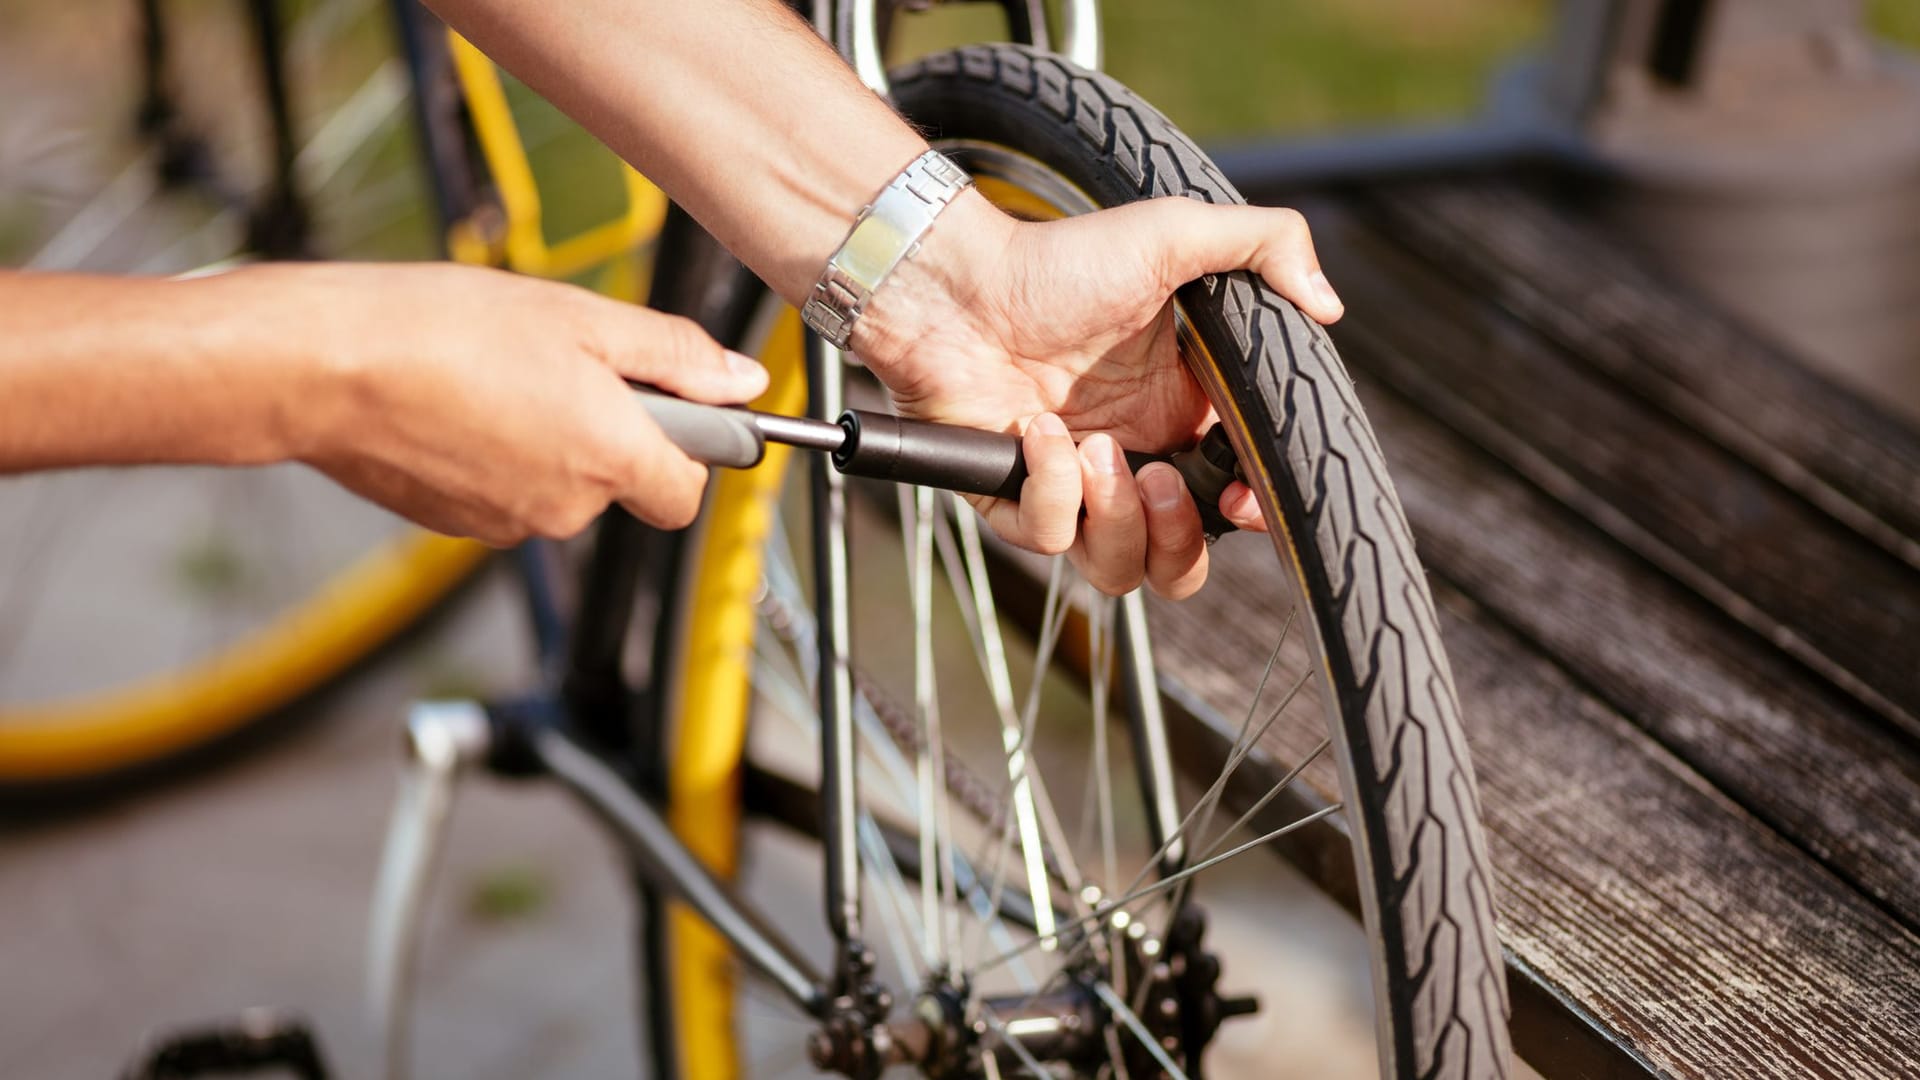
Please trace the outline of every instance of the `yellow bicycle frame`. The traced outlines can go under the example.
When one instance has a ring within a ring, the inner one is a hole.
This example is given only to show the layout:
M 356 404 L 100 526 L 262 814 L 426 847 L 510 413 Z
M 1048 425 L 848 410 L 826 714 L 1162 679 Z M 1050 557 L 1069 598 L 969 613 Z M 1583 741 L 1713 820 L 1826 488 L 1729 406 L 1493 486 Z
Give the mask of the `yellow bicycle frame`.
M 639 302 L 648 286 L 637 259 L 625 258 L 653 239 L 665 218 L 667 203 L 664 193 L 628 165 L 620 164 L 628 202 L 622 216 L 552 244 L 544 234 L 541 196 L 499 72 L 493 62 L 463 38 L 449 30 L 450 52 L 483 156 L 497 190 L 506 223 L 503 237 L 487 237 L 472 220 L 455 223 L 447 238 L 448 251 L 455 261 L 502 266 L 520 273 L 547 278 L 570 279 L 604 263 L 608 271 L 597 284 L 598 290 L 619 299 Z

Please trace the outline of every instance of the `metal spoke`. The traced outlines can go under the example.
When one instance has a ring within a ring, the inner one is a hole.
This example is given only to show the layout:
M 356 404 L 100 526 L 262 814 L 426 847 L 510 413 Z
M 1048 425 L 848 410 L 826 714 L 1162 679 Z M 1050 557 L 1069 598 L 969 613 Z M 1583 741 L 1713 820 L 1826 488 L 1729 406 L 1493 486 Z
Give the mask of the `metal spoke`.
M 1116 898 L 1104 900 L 1086 915 L 1075 917 L 1059 928 L 1058 933 L 1062 934 L 1105 918 L 1129 905 L 1174 887 L 1204 871 L 1324 818 L 1341 809 L 1342 804 L 1335 803 L 1224 852 L 1190 866 L 1177 873 Z M 1011 950 L 989 958 L 972 969 L 973 974 L 983 973 L 1011 960 L 1015 956 L 1043 946 L 1044 939 L 1037 937 Z
M 1031 803 L 1020 802 L 1021 783 L 1026 779 L 1025 757 L 1015 759 L 1014 755 L 1024 750 L 1037 711 L 1039 682 L 1036 678 L 1021 726 L 1008 750 L 1011 792 L 1016 812 L 1007 816 L 992 856 L 989 895 L 991 906 L 997 911 L 1005 880 L 1006 858 L 1015 828 L 1019 828 L 1024 846 L 1031 837 L 1032 847 L 1027 849 L 1027 869 L 1038 931 L 1046 935 L 1053 930 L 1053 910 L 1044 861 L 1038 849 L 1037 815 L 1023 815 L 1020 810 Z M 1043 671 L 1063 630 L 1068 605 L 1063 602 L 1064 563 L 1056 558 L 1053 562 L 1042 614 L 1042 633 L 1036 652 L 1036 671 Z M 964 947 L 972 942 L 963 942 L 962 961 L 970 952 Z
M 1015 811 L 1020 820 L 1022 850 L 1036 911 L 1045 903 L 1050 917 L 1051 891 L 1045 873 L 1044 842 L 1051 847 L 1072 903 L 1078 905 L 1081 876 L 1042 777 L 1028 767 L 1040 689 L 1060 634 L 1057 628 L 1036 659 L 1025 713 L 1015 721 L 1012 686 L 976 515 L 958 495 L 950 495 L 953 516 L 940 519 L 943 526 L 950 519 L 958 535 L 958 550 L 967 586 L 963 591 L 956 576 L 955 590 L 970 598 L 973 617 L 969 625 L 1000 716 Z M 1056 580 L 1063 572 L 1061 561 L 1055 559 L 1049 583 L 1049 602 L 1057 602 Z M 955 576 L 952 542 L 942 546 L 943 561 Z M 1060 603 L 1062 618 L 1070 605 Z M 1043 627 L 1051 621 L 1043 613 Z
M 1263 735 L 1279 717 L 1310 676 L 1304 673 L 1261 724 L 1253 728 L 1243 727 L 1231 750 L 1220 774 L 1183 818 L 1179 825 L 1136 876 L 1129 888 L 1144 878 L 1172 846 L 1184 840 L 1191 832 L 1195 834 L 1203 830 L 1232 776 Z M 1195 828 L 1196 819 L 1201 825 Z
M 57 233 L 25 263 L 28 268 L 80 269 L 128 217 L 149 203 L 160 191 L 151 152 L 143 152 L 63 224 Z M 400 60 L 388 59 L 342 104 L 330 111 L 321 132 L 308 140 L 296 160 L 310 192 L 319 188 L 309 180 L 315 171 L 330 177 L 342 161 L 366 145 L 371 136 L 399 116 L 407 95 Z M 289 58 L 322 54 L 367 5 L 351 6 L 327 6 L 299 20 L 291 30 L 285 52 Z M 179 255 L 200 246 L 208 235 L 238 222 L 242 215 L 230 209 L 220 209 L 198 227 L 171 242 L 160 254 L 146 257 L 135 266 L 136 273 L 166 273 L 181 270 Z
M 897 488 L 907 555 L 915 638 L 914 659 L 915 709 L 921 745 L 916 761 L 921 869 L 920 877 L 925 957 L 929 969 L 941 969 L 954 954 L 952 915 L 958 909 L 952 870 L 952 829 L 932 641 L 932 575 L 934 490 Z
M 924 980 L 912 963 L 915 951 L 910 943 L 919 936 L 920 923 L 903 876 L 870 810 L 862 804 L 856 823 L 856 840 L 885 901 L 879 905 L 883 927 L 889 937 L 904 987 L 915 992 Z M 810 738 L 818 721 L 812 702 L 812 671 L 802 672 L 799 660 L 774 634 L 754 634 L 756 656 L 762 661 L 753 668 L 754 686 L 802 735 Z M 911 785 L 902 781 L 903 763 L 875 752 L 883 773 L 899 795 L 911 790 Z M 780 557 L 770 559 L 764 597 L 779 605 L 783 601 L 773 597 Z M 796 619 L 791 627 L 793 640 L 805 643 L 810 637 Z M 891 747 L 891 740 L 864 740 L 870 748 Z M 789 577 L 787 584 L 797 587 L 796 577 Z M 865 701 L 856 701 L 856 711 Z
M 812 619 L 799 595 L 798 573 L 793 566 L 789 549 L 780 546 L 785 537 L 783 525 L 777 520 L 773 528 L 774 557 L 767 561 L 767 578 L 759 604 L 762 616 L 774 633 L 755 635 L 755 647 L 761 663 L 755 667 L 756 686 L 805 737 L 812 738 L 817 720 L 812 703 Z M 855 715 L 865 748 L 891 786 L 893 796 L 908 806 L 915 805 L 916 777 L 865 692 L 855 692 Z M 956 849 L 952 854 L 956 883 L 993 942 L 1003 948 L 1012 946 L 1013 938 L 1000 912 L 998 896 L 991 899 L 968 856 Z M 916 915 L 915 905 L 884 843 L 881 849 L 901 890 L 895 902 L 910 916 Z M 1033 989 L 1039 982 L 1023 962 L 1009 970 L 1024 989 Z M 917 917 L 908 920 L 915 924 L 914 938 L 920 937 Z M 863 807 L 863 817 L 872 817 Z
M 102 497 L 77 501 L 73 485 L 64 483 L 65 477 L 47 474 L 16 479 L 14 483 L 26 485 L 29 509 L 11 550 L 22 553 L 0 583 L 0 612 L 7 612 L 7 618 L 0 621 L 0 668 L 11 665 L 11 655 L 34 625 L 34 615 L 55 575 L 47 570 L 47 562 L 66 549 L 53 541 L 59 536 L 74 537 L 75 531 L 86 525 L 113 501 Z M 124 474 L 115 475 L 107 484 L 117 487 Z
M 795 1072 L 791 1067 L 775 1071 L 775 1066 L 797 1064 L 805 1060 L 804 1037 L 818 1022 L 795 1010 L 791 1002 L 773 995 L 761 976 L 748 965 L 736 963 L 733 983 L 739 990 L 745 1016 L 755 1022 L 769 1021 L 801 1029 L 768 1039 L 772 1046 L 746 1063 L 743 1076 L 786 1075 Z M 785 1042 L 786 1037 L 794 1040 L 790 1044 Z
M 152 152 L 148 151 L 137 156 L 113 179 L 96 192 L 87 203 L 66 220 L 48 241 L 22 264 L 28 270 L 78 270 L 86 268 L 86 261 L 150 199 L 158 189 L 158 173 Z
M 1251 753 L 1259 741 L 1279 718 L 1311 677 L 1311 669 L 1303 672 L 1261 724 L 1250 732 L 1249 736 L 1234 749 L 1220 776 L 1210 788 L 1207 796 L 1194 808 L 1200 812 L 1198 824 L 1193 826 L 1192 833 L 1196 837 L 1207 830 L 1224 794 L 1226 784 L 1238 767 Z M 1183 822 L 1182 835 L 1187 831 L 1187 822 Z
M 1205 803 L 1206 809 L 1191 833 L 1196 839 L 1205 833 L 1210 826 L 1225 790 L 1225 782 L 1255 747 L 1258 741 L 1279 717 L 1311 677 L 1312 668 L 1303 672 L 1260 726 L 1237 750 L 1211 791 L 1211 796 Z M 1160 927 L 1161 937 L 1165 937 L 1186 898 L 1188 889 L 1184 886 L 1173 894 L 1167 907 L 1166 922 Z M 1263 797 L 1262 802 L 1269 801 L 1306 766 L 1304 760 Z M 1231 829 L 1225 835 L 1232 835 Z
M 402 116 L 410 91 L 404 65 L 398 58 L 389 58 L 373 71 L 351 95 L 335 109 L 295 157 L 295 167 L 305 190 L 310 193 L 317 193 L 336 180 L 344 167 L 369 145 L 373 137 Z
M 754 686 L 782 716 L 793 722 L 797 728 L 811 736 L 813 724 L 818 720 L 812 704 L 811 679 L 803 679 L 792 664 L 776 665 L 774 659 L 791 659 L 782 655 L 786 651 L 777 645 L 769 647 L 756 643 L 756 652 L 763 661 L 760 677 L 753 680 Z
M 1131 1080 L 1125 1065 L 1125 1059 L 1118 1032 L 1110 1026 L 1104 1026 L 1103 1039 L 1108 1056 L 1108 1063 L 1111 1071 L 1108 1075 L 1114 1080 Z
M 1004 966 L 1010 970 L 1032 951 L 1061 952 L 1056 972 L 1036 986 L 1030 973 L 1021 980 L 1031 998 L 1046 991 L 1080 955 L 1102 956 L 1113 948 L 1106 927 L 1094 924 L 1139 916 L 1139 905 L 1181 897 L 1199 874 L 1341 810 L 1337 802 L 1226 850 L 1220 850 L 1326 751 L 1330 741 L 1322 741 L 1221 834 L 1210 833 L 1230 781 L 1312 676 L 1304 672 L 1270 705 L 1265 697 L 1297 612 L 1289 611 L 1219 774 L 1118 896 L 1070 886 L 1068 900 L 1052 894 L 1081 877 L 1032 757 L 1044 683 L 1076 605 L 1086 613 L 1092 723 L 1086 793 L 1087 851 L 1097 827 L 1102 872 L 1109 885 L 1120 878 L 1117 800 L 1112 780 L 1111 685 L 1119 632 L 1113 600 L 1091 594 L 1086 600 L 1073 593 L 1060 559 L 1050 566 L 1031 678 L 1017 701 L 978 530 L 969 512 L 949 518 L 931 492 L 898 493 L 915 635 L 913 700 L 917 731 L 894 712 L 884 722 L 857 692 L 860 733 L 882 759 L 897 746 L 920 827 L 919 904 L 873 817 L 862 808 L 859 847 L 882 897 L 882 919 L 896 952 L 909 937 L 899 929 L 913 921 L 927 967 L 969 959 L 983 928 L 993 938 L 986 960 L 955 969 L 970 981 Z M 958 601 L 958 611 L 1001 723 L 1008 796 L 985 878 L 965 869 L 951 810 L 935 661 L 933 565 L 937 558 Z M 1109 970 L 1093 990 L 1115 1021 L 1102 1036 L 1111 1063 L 1099 1071 L 1120 1080 L 1126 1076 L 1120 1042 L 1137 1037 L 1167 1076 L 1185 1075 L 1140 1019 L 1130 983 L 1118 983 L 1121 972 Z M 1035 917 L 1036 935 L 1012 944 L 999 910 L 1016 838 Z M 975 1004 L 1021 1070 L 1049 1078 L 1051 1074 L 985 1005 Z M 768 560 L 769 590 L 796 591 L 798 575 L 772 557 Z M 1176 846 L 1197 854 L 1192 865 L 1170 873 L 1161 859 Z M 988 1054 L 983 1069 L 998 1075 L 1003 1063 Z M 963 932 L 954 922 L 963 907 L 973 914 Z M 802 619 L 789 628 L 796 637 L 812 629 Z M 916 979 L 902 963 L 902 979 L 910 988 Z M 764 654 L 790 659 L 785 649 Z
M 1108 731 L 1109 692 L 1112 661 L 1112 638 L 1109 632 L 1113 607 L 1111 598 L 1095 595 L 1088 608 L 1092 710 L 1092 745 L 1093 759 L 1091 783 L 1094 788 L 1104 873 L 1102 880 L 1109 885 L 1118 879 L 1117 858 Z
M 1096 982 L 1093 988 L 1097 996 L 1122 1023 L 1143 1045 L 1167 1074 L 1179 1080 L 1187 1080 L 1186 1075 L 1171 1059 L 1134 1012 L 1106 982 Z
M 955 594 L 970 601 L 961 606 L 961 615 L 967 628 L 997 711 L 1004 723 L 1014 723 L 1015 710 L 1014 695 L 1002 636 L 1000 632 L 976 525 L 972 520 L 972 511 L 956 497 L 954 517 L 940 515 L 936 523 L 936 541 L 943 565 Z M 955 534 L 955 529 L 972 540 L 963 549 Z
M 1315 760 L 1331 745 L 1330 737 L 1323 737 L 1319 744 L 1234 822 L 1217 837 L 1199 856 L 1203 859 L 1211 855 L 1241 828 L 1247 824 L 1263 809 L 1284 790 Z
M 916 994 L 923 982 L 920 971 L 914 967 L 912 941 L 921 928 L 914 924 L 911 897 L 900 871 L 871 813 L 862 809 L 857 824 L 857 833 L 861 850 L 870 865 L 869 870 L 879 886 L 884 902 L 877 905 L 895 957 L 904 990 L 910 995 Z
M 989 1008 L 982 1006 L 981 1017 L 1021 1062 L 1022 1066 L 1028 1070 L 1038 1080 L 1050 1080 L 1051 1072 L 1029 1052 L 1019 1038 L 1011 1033 L 1005 1023 Z M 983 1062 L 991 1062 L 994 1057 L 993 1053 L 983 1054 Z M 997 1071 L 997 1063 L 993 1066 Z
M 861 850 L 877 880 L 886 890 L 891 904 L 882 908 L 883 915 L 899 920 L 888 929 L 901 928 L 905 936 L 891 936 L 905 976 L 905 962 L 917 952 L 911 943 L 923 937 L 918 908 L 870 810 L 863 806 L 859 820 Z M 762 662 L 754 670 L 756 690 L 804 737 L 812 738 L 816 721 L 809 690 L 801 686 L 796 663 L 783 647 L 765 645 L 766 635 L 757 635 L 756 650 Z M 856 695 L 855 707 L 864 745 L 897 799 L 911 806 L 916 796 L 914 773 L 894 745 L 864 694 Z M 953 854 L 956 883 L 976 917 L 984 924 L 991 939 L 1004 949 L 1014 943 L 996 900 L 992 902 L 966 854 L 957 850 Z M 1024 989 L 1033 990 L 1039 982 L 1024 962 L 1009 970 Z M 911 987 L 919 985 L 918 975 L 903 980 Z
M 1122 892 L 1130 893 L 1160 864 L 1164 855 L 1187 836 L 1195 821 L 1208 811 L 1222 795 L 1230 778 L 1258 740 L 1283 711 L 1304 684 L 1308 676 L 1304 673 L 1264 722 L 1255 729 L 1248 726 L 1254 714 L 1251 710 L 1237 735 L 1221 773 L 1161 845 L 1143 864 Z M 1276 645 L 1273 657 L 1277 657 L 1292 619 L 1291 613 L 1283 628 L 1281 643 Z M 1274 666 L 1271 657 L 1262 678 L 1261 688 Z M 1256 707 L 1260 690 L 1256 688 Z
M 1112 599 L 1101 595 L 1089 585 L 1088 619 L 1090 688 L 1092 701 L 1091 738 L 1093 757 L 1089 786 L 1094 790 L 1103 866 L 1102 885 L 1111 889 L 1118 878 L 1108 722 L 1108 700 L 1112 674 Z M 1116 1080 L 1126 1078 L 1123 1055 L 1114 1032 L 1109 1029 L 1104 1040 Z M 1109 924 L 1103 931 L 1110 939 L 1107 947 L 1109 955 L 1124 947 L 1123 931 Z M 1112 964 L 1108 975 L 1125 994 L 1126 964 Z

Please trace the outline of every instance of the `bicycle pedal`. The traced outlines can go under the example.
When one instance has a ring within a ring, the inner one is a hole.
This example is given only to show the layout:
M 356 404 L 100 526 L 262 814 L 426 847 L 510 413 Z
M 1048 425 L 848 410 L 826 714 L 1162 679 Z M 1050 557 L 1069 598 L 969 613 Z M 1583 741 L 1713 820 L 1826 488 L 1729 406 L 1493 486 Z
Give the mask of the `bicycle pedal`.
M 271 1008 L 247 1009 L 226 1023 L 180 1030 L 162 1037 L 141 1052 L 138 1062 L 122 1074 L 124 1080 L 180 1080 L 202 1076 L 253 1074 L 269 1069 L 281 1069 L 302 1080 L 324 1080 L 329 1075 L 309 1023 L 303 1017 Z

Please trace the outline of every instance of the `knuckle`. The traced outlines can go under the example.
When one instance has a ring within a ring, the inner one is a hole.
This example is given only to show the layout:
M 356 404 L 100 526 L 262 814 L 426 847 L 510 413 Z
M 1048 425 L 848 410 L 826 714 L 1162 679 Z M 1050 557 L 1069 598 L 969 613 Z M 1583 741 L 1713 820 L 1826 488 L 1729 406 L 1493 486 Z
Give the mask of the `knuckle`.
M 516 546 L 525 540 L 529 534 L 525 528 L 516 525 L 509 528 L 481 528 L 473 531 L 472 538 L 493 549 L 502 550 Z
M 1197 573 L 1189 572 L 1173 577 L 1169 580 L 1149 580 L 1149 586 L 1154 593 L 1168 600 L 1179 601 L 1187 599 L 1197 593 L 1205 580 L 1205 574 L 1203 570 Z
M 1040 554 L 1053 556 L 1067 553 L 1072 546 L 1073 536 L 1069 533 L 1054 529 L 1041 529 L 1029 533 L 1029 541 L 1033 549 Z
M 665 501 L 654 510 L 655 524 L 662 529 L 675 530 L 686 528 L 694 522 L 698 515 L 700 504 L 698 498 L 674 498 Z
M 1276 224 L 1276 231 L 1283 233 L 1290 239 L 1296 240 L 1305 238 L 1310 232 L 1308 221 L 1302 213 L 1290 207 L 1279 207 L 1272 210 L 1273 218 Z
M 683 315 L 664 315 L 660 317 L 659 329 L 660 339 L 668 355 L 680 358 L 686 358 L 700 351 L 702 344 L 708 341 L 706 334 L 696 322 Z
M 1172 520 L 1157 522 L 1158 527 L 1149 530 L 1148 542 L 1153 551 L 1171 561 L 1183 559 L 1190 561 L 1194 554 L 1205 547 L 1200 535 L 1197 515 L 1189 511 Z
M 565 540 L 577 535 L 586 529 L 599 515 L 606 503 L 597 498 L 577 497 L 562 502 L 541 515 L 534 523 L 534 531 L 543 538 L 551 540 Z
M 705 467 L 688 459 L 667 464 L 644 481 L 635 483 L 633 490 L 647 493 L 642 516 L 651 524 L 663 529 L 678 530 L 691 525 L 699 515 L 709 472 Z
M 1024 530 L 1029 546 L 1038 553 L 1049 555 L 1065 554 L 1072 546 L 1077 532 L 1076 523 L 1065 514 L 1043 514 L 1029 515 Z
M 507 548 L 517 545 L 534 534 L 533 521 L 523 513 L 487 513 L 459 524 L 453 531 L 495 548 Z

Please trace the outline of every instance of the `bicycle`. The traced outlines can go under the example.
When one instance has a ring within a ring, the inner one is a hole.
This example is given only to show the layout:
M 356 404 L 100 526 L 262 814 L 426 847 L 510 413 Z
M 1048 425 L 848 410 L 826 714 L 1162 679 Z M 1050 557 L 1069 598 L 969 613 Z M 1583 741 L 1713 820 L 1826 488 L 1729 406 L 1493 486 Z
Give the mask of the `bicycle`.
M 1353 891 L 1370 939 L 1383 1074 L 1501 1076 L 1507 1067 L 1504 992 L 1485 852 L 1459 718 L 1424 579 L 1374 441 L 1326 334 L 1243 273 L 1197 281 L 1179 293 L 1184 349 L 1222 416 L 1231 458 L 1260 498 L 1273 539 L 1232 538 L 1249 579 L 1298 600 L 1268 626 L 1230 635 L 1252 699 L 1245 722 L 1198 749 L 1171 739 L 1169 708 L 1198 709 L 1192 694 L 1156 673 L 1147 603 L 1089 597 L 1060 569 L 995 545 L 946 494 L 849 486 L 820 454 L 802 463 L 777 445 L 758 468 L 718 474 L 700 527 L 685 535 L 655 534 L 615 511 L 597 526 L 575 590 L 561 587 L 551 564 L 531 568 L 532 598 L 551 681 L 521 702 L 422 704 L 408 720 L 412 767 L 390 837 L 373 951 L 393 1073 L 406 1071 L 405 1006 L 415 921 L 456 777 L 471 768 L 558 781 L 609 827 L 635 862 L 648 1061 L 655 1076 L 719 1077 L 741 1072 L 736 975 L 769 980 L 807 1023 L 794 1045 L 817 1066 L 860 1077 L 897 1063 L 937 1076 L 1035 1072 L 1194 1075 L 1216 1030 L 1243 1010 L 1190 892 L 1200 870 L 1282 839 L 1322 833 L 1353 852 Z M 1010 213 L 1045 219 L 1157 194 L 1235 200 L 1231 186 L 1165 118 L 1102 75 L 1092 2 L 1064 4 L 1057 39 L 1034 0 L 1003 3 L 1016 44 L 971 46 L 887 74 L 881 47 L 898 4 L 852 0 L 820 6 L 815 24 Z M 864 385 L 676 209 L 660 230 L 650 300 L 765 358 L 775 377 L 759 408 L 831 421 Z M 765 819 L 819 845 L 835 955 L 816 966 L 726 888 L 746 821 Z M 901 532 L 912 620 L 909 690 L 901 693 L 854 635 L 847 534 L 884 516 Z M 1053 712 L 1043 676 L 1058 666 L 1087 680 L 1089 759 L 1078 822 L 1051 795 L 1066 787 L 1039 724 Z M 936 622 L 959 624 L 985 690 L 979 709 L 938 708 L 958 680 L 938 664 Z M 796 733 L 818 732 L 817 779 L 768 759 L 795 738 L 749 739 L 797 713 Z M 1278 752 L 1286 763 L 1272 789 L 1240 795 L 1232 781 L 1239 765 Z M 472 211 L 448 218 L 484 251 L 501 235 Z M 1131 787 L 1113 781 L 1111 758 L 1124 746 L 1135 761 Z M 1138 818 L 1139 850 L 1120 853 L 1124 816 Z M 1278 637 L 1272 648 L 1244 642 L 1261 628 Z M 1024 666 L 1039 673 L 1021 694 L 1013 678 Z
M 616 512 L 598 528 L 559 676 L 549 691 L 517 703 L 423 703 L 408 721 L 413 773 L 402 793 L 376 910 L 376 994 L 391 1034 L 389 1068 L 405 1071 L 405 993 L 414 922 L 455 778 L 470 766 L 558 781 L 613 833 L 636 866 L 648 1058 L 655 1076 L 733 1076 L 743 1068 L 732 1004 L 740 971 L 769 983 L 810 1026 L 802 1045 L 814 1067 L 858 1077 L 905 1065 L 932 1076 L 1075 1073 L 1191 1076 L 1217 1028 L 1250 1006 L 1226 994 L 1189 888 L 1198 871 L 1294 832 L 1344 824 L 1373 955 L 1382 1072 L 1398 1076 L 1505 1074 L 1505 996 L 1486 860 L 1458 712 L 1424 580 L 1372 436 L 1326 334 L 1245 273 L 1194 282 L 1179 293 L 1183 347 L 1220 413 L 1233 458 L 1265 509 L 1276 554 L 1263 567 L 1304 599 L 1283 619 L 1221 773 L 1184 814 L 1162 701 L 1145 602 L 1085 597 L 1062 573 L 992 544 L 963 505 L 928 488 L 879 495 L 903 536 L 913 643 L 909 694 L 860 659 L 850 620 L 849 523 L 876 513 L 820 453 L 802 464 L 774 445 L 757 468 L 717 475 L 701 525 L 687 537 L 649 535 Z M 894 6 L 861 0 L 818 8 L 815 25 L 1006 210 L 1045 219 L 1160 194 L 1235 201 L 1233 188 L 1169 122 L 1118 84 L 1065 58 L 1099 59 L 1091 3 L 1066 5 L 1056 55 L 1035 3 L 1004 4 L 1022 43 L 969 46 L 887 73 L 880 47 Z M 756 408 L 832 421 L 862 386 L 838 354 L 809 337 L 677 209 L 664 226 L 652 301 L 764 356 L 774 379 Z M 723 883 L 736 867 L 743 821 L 761 816 L 819 844 L 834 957 L 817 967 Z M 1037 673 L 1063 659 L 1088 679 L 1092 715 L 1083 843 L 1075 844 L 1040 762 L 1041 677 L 1016 694 L 1013 626 L 1027 627 Z M 1212 834 L 1229 779 L 1292 702 L 1314 698 L 1328 729 L 1272 789 L 1242 802 L 1238 822 Z M 961 623 L 987 692 L 976 745 L 942 712 L 935 621 Z M 1132 747 L 1145 853 L 1120 855 L 1111 755 L 1119 742 Z M 748 731 L 798 714 L 792 733 L 819 732 L 815 769 L 777 767 Z M 628 677 L 627 643 L 643 597 L 657 628 L 638 683 Z M 1342 799 L 1317 802 L 1295 782 L 1331 757 Z M 1308 809 L 1247 841 L 1236 831 L 1278 802 Z M 1269 714 L 1261 695 L 1282 659 L 1303 668 Z M 790 473 L 805 470 L 805 498 L 782 492 Z

